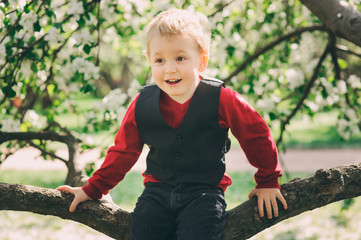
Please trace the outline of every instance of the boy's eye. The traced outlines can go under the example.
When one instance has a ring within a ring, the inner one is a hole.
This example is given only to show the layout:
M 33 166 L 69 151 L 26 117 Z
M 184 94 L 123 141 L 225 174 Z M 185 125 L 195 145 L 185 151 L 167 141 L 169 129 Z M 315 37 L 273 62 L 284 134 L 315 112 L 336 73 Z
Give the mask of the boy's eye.
M 178 56 L 177 61 L 184 61 L 186 59 L 183 57 L 179 57 Z
M 154 62 L 159 63 L 163 63 L 163 59 L 158 59 Z

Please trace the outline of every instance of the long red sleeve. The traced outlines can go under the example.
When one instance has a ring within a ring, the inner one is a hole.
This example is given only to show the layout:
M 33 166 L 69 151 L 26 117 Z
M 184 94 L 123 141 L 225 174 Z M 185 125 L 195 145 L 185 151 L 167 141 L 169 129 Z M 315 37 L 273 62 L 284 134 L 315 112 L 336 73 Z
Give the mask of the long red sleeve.
M 278 178 L 281 174 L 281 170 L 278 161 L 278 154 L 276 146 L 268 126 L 260 115 L 237 93 L 228 88 L 223 88 L 221 92 L 219 113 L 220 119 L 220 125 L 224 128 L 229 127 L 232 133 L 237 139 L 251 165 L 257 168 L 258 170 L 255 175 L 255 179 L 257 184 L 256 188 L 280 188 L 278 181 Z

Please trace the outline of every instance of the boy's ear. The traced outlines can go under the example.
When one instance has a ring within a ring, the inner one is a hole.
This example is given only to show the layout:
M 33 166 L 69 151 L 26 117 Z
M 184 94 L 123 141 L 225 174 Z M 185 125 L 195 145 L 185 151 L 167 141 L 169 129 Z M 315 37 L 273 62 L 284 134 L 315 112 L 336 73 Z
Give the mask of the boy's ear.
M 208 57 L 209 59 L 208 53 L 202 53 L 200 59 L 199 73 L 200 72 L 204 72 L 207 66 L 208 62 Z

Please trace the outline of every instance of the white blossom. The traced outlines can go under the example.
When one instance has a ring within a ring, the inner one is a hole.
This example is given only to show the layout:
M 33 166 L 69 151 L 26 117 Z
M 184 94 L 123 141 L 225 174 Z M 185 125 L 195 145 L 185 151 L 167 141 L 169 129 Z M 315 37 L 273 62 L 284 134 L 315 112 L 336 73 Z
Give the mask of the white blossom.
M 7 54 L 6 53 L 6 49 L 5 44 L 9 41 L 9 37 L 8 36 L 2 41 L 4 42 L 0 43 L 0 66 L 4 65 L 6 62 L 6 58 Z
M 9 119 L 4 119 L 6 120 L 2 120 L 2 126 L 1 131 L 6 132 L 19 132 L 20 130 L 20 120 L 16 119 L 17 120 Z
M 37 72 L 38 79 L 37 80 L 37 84 L 40 85 L 46 81 L 47 79 L 47 72 L 43 70 L 41 70 Z
M 32 126 L 39 128 L 41 128 L 45 127 L 46 123 L 46 120 L 44 116 L 40 116 L 33 110 L 28 110 L 25 115 L 24 117 L 24 121 L 29 122 L 30 122 Z
M 77 20 L 79 19 L 79 15 L 84 13 L 84 10 L 82 1 L 75 0 L 71 0 L 67 10 L 67 14 L 70 15 L 74 15 Z
M 75 73 L 77 71 L 80 73 L 84 73 L 84 78 L 87 80 L 94 78 L 97 78 L 99 73 L 99 67 L 95 66 L 92 62 L 88 61 L 83 58 L 79 57 L 78 57 L 74 59 L 72 63 L 73 72 Z
M 96 119 L 96 115 L 94 111 L 92 110 L 88 111 L 90 112 L 85 113 L 84 118 L 85 116 L 85 121 L 88 123 L 94 121 L 92 120 Z
M 127 91 L 128 96 L 132 98 L 136 96 L 136 95 L 139 91 L 141 86 L 140 85 L 139 83 L 135 78 L 131 83 Z
M 349 130 L 350 124 L 347 120 L 343 119 L 340 119 L 338 122 L 337 128 L 338 132 L 341 136 L 342 137 L 345 139 L 349 139 L 351 136 L 351 132 Z
M 339 94 L 345 94 L 347 91 L 347 86 L 345 81 L 344 80 L 341 80 L 337 81 L 337 88 L 339 92 Z
M 27 32 L 25 29 L 20 29 L 19 31 L 15 33 L 15 37 L 16 39 L 20 39 L 24 42 L 25 46 L 28 46 L 28 43 L 27 43 L 32 35 L 34 34 L 32 33 Z
M 357 89 L 361 89 L 361 80 L 358 76 L 354 75 L 350 75 L 348 79 L 347 78 L 347 82 L 351 85 L 352 88 Z
M 19 22 L 19 23 L 27 32 L 32 33 L 34 32 L 33 25 L 37 20 L 37 15 L 32 12 L 34 11 L 31 11 L 27 13 L 23 13 Z
M 357 114 L 353 109 L 347 108 L 349 109 L 344 109 L 343 111 L 347 117 L 348 117 L 349 121 L 356 123 L 359 121 Z
M 63 41 L 64 39 L 64 37 L 63 37 L 58 29 L 54 27 L 51 27 L 47 33 L 46 34 L 44 38 L 44 40 L 49 42 L 51 44 L 55 44 L 59 42 L 59 41 Z
M 90 33 L 88 29 L 89 28 L 84 28 L 77 32 L 72 35 L 72 36 L 78 44 L 85 43 L 89 43 L 94 42 L 93 36 Z
M 272 112 L 275 108 L 275 102 L 273 100 L 269 99 L 260 99 L 256 102 L 256 106 L 263 111 L 268 112 Z
M 0 28 L 1 30 L 4 26 L 4 23 L 5 15 L 3 11 L 0 11 Z M 2 3 L 0 3 L 0 6 L 3 7 L 4 7 L 4 4 Z
M 27 60 L 23 61 L 21 65 L 20 70 L 22 73 L 24 79 L 29 79 L 29 77 L 30 77 L 32 73 L 31 66 L 31 62 L 29 61 L 25 61 Z
M 315 103 L 315 102 L 307 100 L 305 100 L 305 104 L 309 107 L 312 112 L 316 112 L 319 111 L 319 107 L 318 104 Z
M 289 87 L 292 91 L 293 90 L 298 87 L 304 84 L 305 78 L 303 72 L 299 70 L 296 70 L 292 68 L 291 68 L 285 71 L 286 82 L 287 81 L 289 85 Z
M 26 5 L 26 0 L 9 0 L 8 3 L 8 7 L 11 9 L 18 9 L 22 11 L 23 10 L 25 5 Z
M 116 112 L 118 108 L 124 104 L 128 97 L 125 93 L 123 93 L 121 89 L 117 88 L 117 89 L 112 90 L 108 95 L 104 97 L 102 101 L 103 105 L 104 108 L 112 112 Z
M 117 114 L 116 119 L 119 124 L 121 124 L 121 123 L 123 120 L 124 116 L 126 112 L 126 107 L 122 106 L 121 105 L 117 111 Z

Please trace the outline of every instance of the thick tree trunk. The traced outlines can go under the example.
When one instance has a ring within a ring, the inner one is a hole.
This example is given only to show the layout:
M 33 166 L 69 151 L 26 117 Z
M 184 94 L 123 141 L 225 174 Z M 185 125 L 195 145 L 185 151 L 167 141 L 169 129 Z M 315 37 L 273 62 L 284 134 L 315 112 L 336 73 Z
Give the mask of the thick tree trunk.
M 301 0 L 302 3 L 314 14 L 335 34 L 340 37 L 348 40 L 356 45 L 361 47 L 361 14 L 358 10 L 351 7 L 344 1 L 338 0 Z
M 224 235 L 223 240 L 235 240 L 246 239 L 271 226 L 303 212 L 317 208 L 339 200 L 356 197 L 361 195 L 361 163 L 325 170 L 320 170 L 310 177 L 303 179 L 295 179 L 286 184 L 282 185 L 282 191 L 287 201 L 289 206 L 287 210 L 283 210 L 280 204 L 281 211 L 278 218 L 271 219 L 261 218 L 258 217 L 257 203 L 256 199 L 252 199 L 229 211 L 229 217 L 227 225 L 224 231 Z M 118 239 L 125 240 L 129 238 L 129 226 L 130 214 L 111 203 L 104 201 L 89 201 L 80 205 L 75 213 L 69 213 L 68 209 L 72 199 L 72 195 L 54 190 L 35 187 L 31 186 L 0 183 L 0 210 L 4 210 L 27 211 L 45 215 L 52 215 L 60 217 L 64 219 L 70 219 L 87 225 L 113 238 Z

